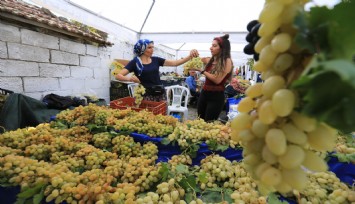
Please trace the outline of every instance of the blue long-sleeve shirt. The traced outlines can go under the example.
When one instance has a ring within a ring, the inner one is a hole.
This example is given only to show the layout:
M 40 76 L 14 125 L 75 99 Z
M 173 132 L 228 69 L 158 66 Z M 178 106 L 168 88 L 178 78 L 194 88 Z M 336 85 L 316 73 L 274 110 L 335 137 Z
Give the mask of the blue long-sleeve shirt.
M 196 92 L 197 85 L 194 77 L 192 76 L 188 76 L 185 80 L 186 83 L 188 84 L 190 91 Z

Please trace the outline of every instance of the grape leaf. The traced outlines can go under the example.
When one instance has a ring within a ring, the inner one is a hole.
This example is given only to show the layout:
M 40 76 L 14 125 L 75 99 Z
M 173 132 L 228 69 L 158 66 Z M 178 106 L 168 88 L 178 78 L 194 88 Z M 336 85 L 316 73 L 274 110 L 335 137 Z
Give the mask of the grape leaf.
M 333 59 L 337 58 L 346 59 L 351 61 L 355 55 L 355 28 L 353 25 L 353 19 L 355 19 L 355 1 L 343 1 L 330 9 L 324 6 L 322 7 L 312 7 L 309 13 L 303 12 L 296 16 L 294 21 L 294 25 L 299 31 L 295 38 L 295 40 L 300 47 L 307 50 L 311 53 L 322 52 L 326 53 L 328 58 Z
M 233 203 L 234 201 L 231 197 L 232 192 L 233 194 L 233 190 L 228 188 L 224 190 L 224 201 L 227 201 L 227 203 Z
M 208 182 L 208 178 L 206 172 L 203 171 L 199 173 L 198 176 L 198 181 L 202 183 L 207 183 Z
M 207 191 L 209 192 L 205 192 L 205 193 L 202 197 L 201 199 L 206 203 L 218 203 L 222 202 L 222 198 L 220 190 L 219 192 L 215 191 Z
M 27 199 L 32 197 L 36 194 L 38 194 L 41 190 L 42 188 L 45 184 L 40 183 L 38 184 L 32 188 L 30 188 L 18 194 L 17 195 L 18 198 L 23 198 Z
M 189 203 L 193 200 L 194 200 L 194 194 L 191 192 L 186 192 L 185 195 L 185 200 L 188 204 Z
M 167 138 L 163 138 L 161 141 L 161 144 L 166 145 L 168 145 L 170 142 L 171 141 Z
M 185 174 L 189 173 L 188 167 L 187 166 L 182 164 L 178 164 L 176 167 L 176 172 L 179 174 Z
M 331 155 L 334 157 L 338 157 L 337 158 L 340 162 L 353 163 L 355 162 L 355 153 L 351 154 L 344 154 L 340 153 L 336 153 Z
M 200 192 L 200 191 L 199 187 L 198 189 L 196 183 L 196 179 L 194 175 L 190 175 L 187 177 L 183 178 L 179 181 L 179 185 L 187 192 Z
M 267 203 L 272 204 L 288 204 L 288 202 L 286 201 L 281 201 L 279 198 L 279 196 L 273 193 L 270 193 L 268 196 Z
M 39 193 L 35 195 L 34 194 L 33 200 L 33 204 L 40 204 L 44 197 L 44 187 L 42 187 L 41 191 L 39 192 L 41 193 Z
M 208 188 L 204 191 L 202 196 L 201 197 L 202 200 L 207 203 L 219 203 L 224 201 L 228 203 L 232 203 L 234 202 L 232 198 L 231 197 L 232 192 L 233 194 L 233 190 L 226 188 L 228 189 L 222 188 L 218 188 L 218 187 L 216 188 Z
M 168 177 L 169 173 L 169 171 L 170 171 L 167 163 L 165 162 L 160 163 L 162 164 L 160 170 L 159 168 L 159 173 L 162 177 L 162 181 L 166 181 Z
M 307 50 L 311 53 L 315 53 L 316 51 L 316 46 L 314 45 L 315 43 L 310 34 L 308 18 L 307 17 L 307 13 L 305 12 L 301 12 L 295 17 L 294 21 L 294 25 L 298 30 L 298 32 L 295 37 L 294 40 L 301 49 Z
M 300 111 L 305 114 L 324 122 L 346 133 L 350 132 L 355 130 L 355 105 L 355 65 L 345 60 L 341 60 L 319 61 L 313 60 L 311 64 L 312 68 L 306 68 L 307 72 L 302 75 L 298 80 L 294 81 L 291 87 L 299 91 L 299 92 L 302 97 L 301 102 L 303 103 Z
M 223 145 L 218 143 L 216 139 L 210 139 L 212 140 L 208 140 L 208 143 L 206 142 L 208 144 L 208 148 L 213 151 L 222 151 L 222 152 L 228 149 L 229 147 L 229 145 Z

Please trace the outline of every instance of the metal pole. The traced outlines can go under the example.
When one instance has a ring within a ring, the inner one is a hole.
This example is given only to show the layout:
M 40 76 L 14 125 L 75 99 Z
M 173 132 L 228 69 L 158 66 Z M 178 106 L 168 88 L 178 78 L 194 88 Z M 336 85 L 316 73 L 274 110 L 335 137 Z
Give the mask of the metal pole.
M 138 38 L 140 38 L 140 36 L 144 27 L 145 24 L 148 18 L 153 7 L 155 3 L 155 0 L 153 0 L 152 4 L 150 8 L 144 21 L 140 30 L 138 34 Z

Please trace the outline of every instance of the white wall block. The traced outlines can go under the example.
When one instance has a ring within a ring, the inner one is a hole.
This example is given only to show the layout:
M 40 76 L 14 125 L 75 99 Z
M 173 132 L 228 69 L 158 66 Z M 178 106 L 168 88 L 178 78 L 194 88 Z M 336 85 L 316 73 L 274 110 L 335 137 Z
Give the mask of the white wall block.
M 93 70 L 94 69 L 85 67 L 77 66 L 72 66 L 70 67 L 71 73 L 71 77 L 78 78 L 93 78 L 94 74 L 93 76 Z
M 27 92 L 35 92 L 54 91 L 59 90 L 59 83 L 58 79 L 54 78 L 48 78 L 30 77 L 25 77 L 24 80 L 24 91 Z
M 19 61 L 13 60 L 0 60 L 0 76 L 17 76 L 15 77 L 24 76 L 39 76 L 39 68 L 38 63 L 34 62 Z
M 1 42 L 0 40 L 0 58 L 8 58 L 7 46 L 5 42 Z
M 79 65 L 79 56 L 80 55 L 76 54 L 65 52 L 55 50 L 51 50 L 51 63 L 59 64 L 72 65 Z
M 24 44 L 41 47 L 44 48 L 55 49 L 59 49 L 59 38 L 57 37 L 52 36 L 37 32 L 28 30 L 26 29 L 21 29 L 21 42 Z
M 20 32 L 19 28 L 11 25 L 5 24 L 4 24 L 0 22 L 0 41 L 13 42 L 20 42 L 21 38 L 20 37 Z
M 86 52 L 86 46 L 84 44 L 71 41 L 63 39 L 60 39 L 60 50 L 63 51 L 72 53 L 77 54 L 84 55 Z
M 93 68 L 101 66 L 100 65 L 100 58 L 91 56 L 80 56 L 80 66 L 91 67 Z
M 85 81 L 84 79 L 70 78 L 62 78 L 64 79 L 59 79 L 60 89 L 63 90 L 85 90 Z
M 32 46 L 15 43 L 8 43 L 8 50 L 9 58 L 12 59 L 16 59 L 29 61 L 44 62 L 49 62 L 49 51 L 48 49 Z
M 86 47 L 86 53 L 87 55 L 98 56 L 98 47 L 93 45 L 87 44 Z
M 66 77 L 70 77 L 70 69 L 68 65 L 62 65 L 45 63 L 41 63 L 39 64 L 40 72 L 40 76 L 43 77 L 59 77 L 61 78 Z
M 6 89 L 12 91 L 16 93 L 21 93 L 25 90 L 23 90 L 23 86 L 22 79 L 19 77 L 0 77 L 0 88 Z

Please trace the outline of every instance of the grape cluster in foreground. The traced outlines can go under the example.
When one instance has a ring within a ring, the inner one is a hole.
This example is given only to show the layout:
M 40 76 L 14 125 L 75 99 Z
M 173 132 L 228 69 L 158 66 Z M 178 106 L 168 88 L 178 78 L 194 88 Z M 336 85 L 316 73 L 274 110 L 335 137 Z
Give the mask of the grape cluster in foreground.
M 301 190 L 306 187 L 308 178 L 304 168 L 313 171 L 327 171 L 327 165 L 324 160 L 316 155 L 312 150 L 324 152 L 333 150 L 336 138 L 336 131 L 326 124 L 319 122 L 315 119 L 298 113 L 296 109 L 299 105 L 297 92 L 289 88 L 290 83 L 296 78 L 307 62 L 308 58 L 297 47 L 293 40 L 297 30 L 292 26 L 293 20 L 298 11 L 303 10 L 303 2 L 298 0 L 287 0 L 277 1 L 266 1 L 259 17 L 260 27 L 257 32 L 260 38 L 256 43 L 254 49 L 259 55 L 259 59 L 254 65 L 254 69 L 260 73 L 264 83 L 257 83 L 246 90 L 246 96 L 238 105 L 239 115 L 231 122 L 232 130 L 232 139 L 240 142 L 243 147 L 244 162 L 247 169 L 258 182 L 259 190 L 264 193 L 276 191 L 281 192 L 289 192 L 294 189 Z

